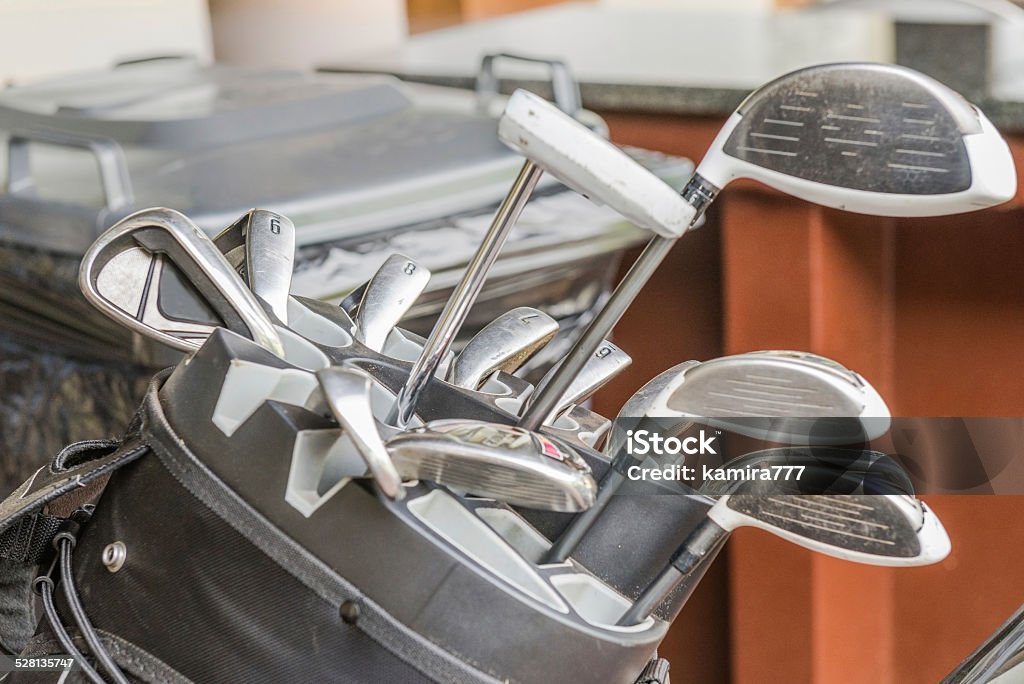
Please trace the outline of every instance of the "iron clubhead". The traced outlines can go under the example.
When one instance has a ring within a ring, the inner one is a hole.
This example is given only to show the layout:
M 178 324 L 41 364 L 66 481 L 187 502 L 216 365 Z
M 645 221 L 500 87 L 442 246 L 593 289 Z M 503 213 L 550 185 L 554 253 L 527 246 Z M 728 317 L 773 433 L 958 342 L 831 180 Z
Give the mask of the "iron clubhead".
M 389 256 L 362 290 L 362 296 L 354 314 L 355 326 L 355 337 L 367 347 L 375 351 L 382 350 L 389 334 L 427 286 L 431 275 L 429 270 L 400 253 Z
M 288 324 L 288 302 L 294 264 L 296 237 L 294 224 L 285 216 L 263 209 L 252 209 L 212 239 L 214 243 L 248 285 L 250 289 L 284 326 Z
M 155 208 L 137 212 L 123 219 L 102 234 L 84 254 L 79 274 L 79 283 L 85 298 L 104 314 L 132 330 L 173 348 L 187 352 L 194 351 L 215 327 L 222 326 L 249 338 L 279 356 L 284 354 L 280 336 L 254 296 L 241 281 L 227 260 L 205 234 L 183 214 L 167 208 Z
M 447 419 L 432 421 L 422 427 L 396 435 L 387 441 L 387 448 L 399 473 L 407 480 L 427 480 L 465 492 L 529 508 L 566 512 L 582 511 L 592 505 L 596 492 L 596 484 L 586 463 L 572 448 L 539 434 L 511 426 L 467 420 Z
M 557 403 L 544 422 L 549 423 L 570 407 L 587 399 L 632 363 L 631 357 L 611 342 L 606 340 L 591 356 L 581 370 L 570 382 Z M 552 378 L 558 366 L 556 364 L 541 381 L 535 394 L 542 392 L 547 381 Z M 527 411 L 530 404 L 528 398 Z
M 519 307 L 497 317 L 478 332 L 466 345 L 450 366 L 447 380 L 454 385 L 468 389 L 476 390 L 497 370 L 512 374 L 552 339 L 559 329 L 557 321 L 539 310 L 529 307 Z

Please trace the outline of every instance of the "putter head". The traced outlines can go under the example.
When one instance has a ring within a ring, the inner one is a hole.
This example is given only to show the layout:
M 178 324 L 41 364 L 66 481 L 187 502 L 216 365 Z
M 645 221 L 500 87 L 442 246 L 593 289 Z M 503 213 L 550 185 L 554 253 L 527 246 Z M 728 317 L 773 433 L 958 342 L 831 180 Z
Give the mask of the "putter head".
M 466 420 L 447 419 L 429 422 L 422 427 L 396 435 L 387 441 L 387 448 L 399 473 L 407 480 L 419 479 L 427 480 L 473 494 L 528 508 L 565 512 L 579 512 L 593 505 L 597 487 L 588 465 L 574 450 L 545 436 L 512 426 Z
M 650 402 L 648 416 L 684 418 L 766 441 L 794 444 L 825 445 L 855 444 L 881 437 L 890 427 L 891 415 L 884 401 L 875 389 L 859 375 L 830 359 L 802 352 L 778 351 L 740 354 L 670 369 L 674 379 L 659 385 L 660 393 Z
M 385 496 L 396 501 L 404 497 L 402 480 L 391 459 L 379 433 L 377 423 L 372 411 L 371 396 L 372 379 L 365 373 L 355 369 L 333 366 L 317 371 L 317 377 L 326 401 L 338 424 L 344 429 L 366 464 L 369 473 Z
M 212 239 L 214 243 L 269 311 L 284 325 L 288 322 L 288 301 L 294 264 L 296 238 L 294 224 L 285 216 L 264 209 L 252 209 Z
M 559 330 L 558 322 L 539 310 L 529 307 L 518 307 L 499 316 L 479 331 L 465 346 L 450 366 L 447 380 L 454 385 L 476 391 L 496 370 L 512 374 L 552 339 Z
M 711 185 L 711 195 L 735 178 L 750 178 L 811 202 L 858 213 L 894 216 L 928 216 L 961 213 L 1009 201 L 1016 191 L 1016 176 L 1008 145 L 983 114 L 960 95 L 930 77 L 901 66 L 865 63 L 843 63 L 808 67 L 780 77 L 753 92 L 726 123 L 693 177 Z M 701 184 L 691 180 L 688 191 Z
M 678 237 L 690 227 L 695 215 L 694 209 L 663 181 L 611 144 L 547 101 L 525 90 L 517 90 L 511 97 L 499 122 L 498 135 L 501 140 L 571 188 L 596 202 L 610 206 L 635 224 L 665 237 Z
M 632 363 L 631 356 L 606 339 L 587 362 L 576 377 L 574 377 L 554 409 L 544 422 L 549 423 L 569 408 L 587 399 Z M 544 385 L 552 376 L 556 367 L 549 370 L 534 394 L 539 394 Z
M 205 234 L 183 214 L 163 207 L 137 212 L 121 220 L 97 238 L 84 255 L 79 272 L 79 285 L 87 300 L 107 316 L 132 330 L 180 351 L 190 352 L 196 350 L 215 327 L 225 327 L 252 340 L 279 356 L 284 354 L 280 336 L 255 297 L 243 284 L 227 260 Z
M 381 351 L 390 333 L 427 286 L 431 272 L 404 255 L 394 254 L 389 256 L 362 290 L 360 302 L 354 313 L 356 339 L 374 351 Z
M 709 511 L 708 516 L 723 529 L 730 531 L 742 526 L 760 528 L 813 551 L 855 562 L 885 566 L 916 566 L 932 564 L 943 560 L 951 550 L 949 537 L 937 517 L 923 502 L 910 496 L 896 495 L 766 495 L 746 494 L 723 495 Z

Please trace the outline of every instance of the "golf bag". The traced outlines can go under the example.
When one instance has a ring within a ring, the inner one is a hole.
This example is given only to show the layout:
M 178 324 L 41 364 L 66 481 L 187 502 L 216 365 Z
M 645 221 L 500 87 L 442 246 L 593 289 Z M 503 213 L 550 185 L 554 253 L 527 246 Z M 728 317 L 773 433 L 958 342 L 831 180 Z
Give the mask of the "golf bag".
M 634 627 L 614 627 L 615 618 L 629 602 L 579 565 L 536 566 L 507 539 L 536 533 L 513 509 L 493 501 L 468 499 L 423 482 L 410 488 L 404 502 L 379 497 L 368 479 L 353 478 L 323 497 L 308 515 L 285 501 L 295 478 L 296 443 L 309 442 L 309 435 L 337 429 L 324 416 L 298 406 L 267 400 L 228 437 L 210 423 L 219 400 L 216 381 L 248 354 L 266 354 L 248 341 L 220 329 L 193 358 L 157 375 L 123 440 L 71 444 L 0 505 L 2 576 L 0 638 L 9 657 L 65 656 L 78 650 L 105 681 L 121 681 L 103 665 L 108 659 L 127 681 L 152 682 L 499 682 L 665 682 L 669 665 L 654 654 L 669 622 L 652 618 Z M 15 670 L 7 682 L 58 682 L 61 671 Z M 89 673 L 77 665 L 67 681 L 88 681 Z M 34 595 L 40 596 L 44 617 L 35 624 Z

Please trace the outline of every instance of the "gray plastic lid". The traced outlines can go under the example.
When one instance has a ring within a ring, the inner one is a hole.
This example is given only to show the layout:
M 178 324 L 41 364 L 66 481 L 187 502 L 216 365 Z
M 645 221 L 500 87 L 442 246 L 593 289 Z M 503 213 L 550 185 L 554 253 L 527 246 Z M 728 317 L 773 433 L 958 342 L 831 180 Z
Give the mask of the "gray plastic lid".
M 9 129 L 42 126 L 80 135 L 111 138 L 122 144 L 186 149 L 264 139 L 273 136 L 347 125 L 368 118 L 377 118 L 413 107 L 396 80 L 385 77 L 367 77 L 329 80 L 300 72 L 255 70 L 221 66 L 205 67 L 189 61 L 178 60 L 133 64 L 98 73 L 81 74 L 0 92 L 0 126 Z
M 0 137 L 8 137 L 9 180 L 6 194 L 0 194 L 0 238 L 66 253 L 81 254 L 101 231 L 134 210 L 162 205 L 180 210 L 213 235 L 250 207 L 259 206 L 287 215 L 296 223 L 298 245 L 354 237 L 476 209 L 499 201 L 523 161 L 497 140 L 495 117 L 479 112 L 471 93 L 408 85 L 386 76 L 305 74 L 213 67 L 178 60 L 145 63 L 0 91 Z

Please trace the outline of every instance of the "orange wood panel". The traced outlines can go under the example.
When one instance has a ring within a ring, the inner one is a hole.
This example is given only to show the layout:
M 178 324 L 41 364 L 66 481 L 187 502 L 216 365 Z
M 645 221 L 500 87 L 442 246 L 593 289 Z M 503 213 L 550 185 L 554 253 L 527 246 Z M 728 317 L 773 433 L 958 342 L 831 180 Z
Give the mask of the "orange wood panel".
M 686 315 L 709 320 L 710 311 L 720 307 L 722 353 L 774 347 L 805 349 L 830 356 L 862 372 L 880 389 L 897 415 L 1021 415 L 1024 411 L 1024 360 L 1019 341 L 1024 338 L 1024 287 L 1019 287 L 1019 264 L 1024 263 L 1024 202 L 1020 193 L 1011 207 L 955 217 L 903 220 L 864 217 L 814 207 L 752 184 L 730 186 L 713 210 L 710 228 L 720 230 L 721 296 L 705 291 L 691 305 L 710 310 Z M 728 590 L 721 586 L 703 609 L 712 613 L 727 599 L 732 682 L 933 682 L 943 676 L 1011 613 L 1024 597 L 1024 497 L 942 497 L 926 497 L 946 525 L 955 546 L 952 556 L 937 567 L 881 570 L 820 557 L 754 532 L 738 533 L 728 546 Z M 720 120 L 628 114 L 607 115 L 616 141 L 700 158 L 720 125 Z M 633 356 L 647 325 L 664 327 L 656 312 L 679 295 L 652 283 L 628 328 Z M 727 681 L 721 671 L 714 677 L 690 677 L 691 657 L 679 657 L 690 629 L 682 629 L 692 605 L 682 615 L 663 651 L 692 681 Z M 698 253 L 690 242 L 699 232 L 684 238 L 659 274 L 662 284 L 685 279 L 686 255 Z M 1021 179 L 1024 175 L 1024 137 L 1010 137 Z M 660 358 L 658 345 L 649 345 L 649 354 Z M 699 258 L 712 258 L 705 243 Z
M 442 28 L 470 21 L 480 20 L 566 2 L 570 0 L 406 0 L 406 11 L 410 30 L 413 34 Z
M 941 219 L 881 220 L 808 207 L 771 192 L 747 189 L 722 196 L 725 340 L 727 352 L 769 346 L 790 346 L 829 355 L 858 370 L 878 386 L 897 415 L 1021 415 L 1024 410 L 1024 363 L 1019 344 L 1024 337 L 1024 289 L 1016 285 L 1024 255 L 1024 214 L 1018 201 L 1007 208 Z M 744 535 L 730 545 L 733 671 L 735 682 L 932 682 L 943 676 L 1020 603 L 1024 569 L 1024 499 L 1013 497 L 944 497 L 927 498 L 948 528 L 955 550 L 948 560 L 932 568 L 889 570 L 861 567 L 812 556 L 807 552 Z M 788 652 L 770 661 L 765 656 L 766 615 L 776 615 L 795 638 L 810 633 L 810 661 Z M 775 591 L 774 587 L 806 586 L 798 597 Z M 771 593 L 749 579 L 756 567 Z M 1018 163 L 1024 156 L 1022 140 L 1013 140 Z M 809 597 L 813 611 L 803 611 Z
M 672 251 L 616 327 L 614 335 L 616 343 L 632 356 L 634 363 L 595 397 L 594 408 L 604 415 L 614 416 L 628 397 L 650 378 L 683 360 L 712 358 L 722 353 L 720 291 L 721 280 L 720 237 L 716 219 L 713 215 L 704 227 L 686 236 Z M 672 663 L 676 681 L 729 682 L 728 567 L 726 550 L 706 575 L 660 648 L 660 653 Z M 626 115 L 607 115 L 613 139 L 620 144 L 640 145 L 692 157 L 703 153 L 721 122 L 708 122 L 700 126 L 700 135 L 690 135 L 686 130 L 654 126 L 650 117 Z M 625 256 L 622 272 L 629 267 L 639 250 Z M 659 138 L 655 144 L 647 140 L 652 134 Z
M 443 28 L 461 23 L 463 19 L 461 0 L 406 0 L 406 12 L 410 35 Z
M 483 19 L 506 14 L 524 11 L 566 2 L 570 0 L 462 0 L 464 20 L 471 21 Z
M 904 415 L 1024 415 L 1024 289 L 1020 272 L 1024 259 L 1024 210 L 992 211 L 928 220 L 901 221 L 897 229 L 895 281 L 896 296 L 894 365 L 897 370 L 897 387 L 893 397 L 894 409 Z

